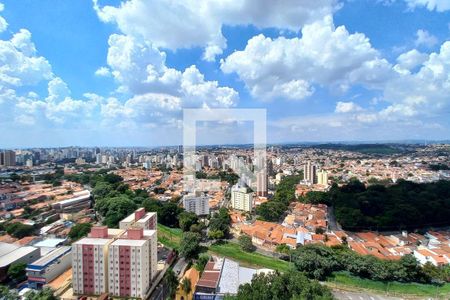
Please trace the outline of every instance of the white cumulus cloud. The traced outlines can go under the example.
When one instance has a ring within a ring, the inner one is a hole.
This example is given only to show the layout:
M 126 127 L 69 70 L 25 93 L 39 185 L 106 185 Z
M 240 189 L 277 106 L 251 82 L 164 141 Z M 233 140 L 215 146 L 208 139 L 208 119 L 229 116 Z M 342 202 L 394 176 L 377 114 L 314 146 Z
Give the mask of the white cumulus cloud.
M 450 10 L 450 1 L 446 0 L 405 0 L 410 8 L 423 7 L 424 7 L 431 11 L 435 10 L 439 12 L 443 12 L 449 10 Z
M 213 60 L 216 55 L 220 55 L 226 46 L 226 40 L 222 33 L 222 25 L 253 25 L 260 28 L 279 28 L 297 31 L 304 25 L 313 22 L 333 13 L 339 6 L 336 0 L 286 0 L 282 1 L 262 0 L 244 0 L 240 1 L 228 0 L 205 0 L 200 2 L 196 0 L 157 0 L 153 1 L 137 0 L 130 0 L 123 2 L 118 7 L 106 5 L 102 7 L 94 0 L 94 8 L 102 21 L 115 23 L 124 34 L 149 41 L 159 48 L 166 48 L 174 50 L 181 48 L 201 47 L 205 49 L 204 59 Z
M 34 85 L 43 80 L 48 80 L 52 78 L 52 69 L 50 63 L 43 57 L 37 55 L 34 44 L 31 40 L 31 34 L 27 29 L 22 29 L 9 40 L 0 40 L 0 85 L 17 86 Z
M 435 36 L 431 34 L 427 31 L 422 29 L 419 29 L 416 33 L 417 38 L 416 39 L 415 44 L 416 46 L 420 46 L 422 45 L 427 47 L 431 47 L 435 46 L 438 42 L 438 40 Z
M 226 73 L 236 72 L 244 82 L 254 97 L 261 98 L 267 98 L 286 97 L 285 89 L 279 87 L 295 82 L 300 92 L 291 94 L 291 98 L 301 99 L 311 95 L 314 90 L 310 87 L 315 84 L 345 88 L 352 84 L 361 84 L 369 88 L 376 87 L 385 82 L 392 75 L 391 66 L 385 59 L 380 58 L 379 52 L 371 46 L 369 39 L 364 34 L 358 33 L 350 34 L 343 25 L 335 28 L 331 17 L 327 17 L 322 20 L 303 27 L 301 38 L 291 38 L 279 37 L 274 39 L 266 37 L 261 34 L 250 39 L 244 50 L 234 52 L 221 62 L 221 69 Z
M 101 67 L 99 68 L 95 71 L 95 75 L 101 77 L 107 77 L 111 76 L 111 72 L 110 72 L 109 68 L 105 67 Z
M 347 113 L 361 111 L 362 109 L 360 106 L 353 102 L 346 102 L 338 101 L 335 110 L 335 112 L 340 113 Z

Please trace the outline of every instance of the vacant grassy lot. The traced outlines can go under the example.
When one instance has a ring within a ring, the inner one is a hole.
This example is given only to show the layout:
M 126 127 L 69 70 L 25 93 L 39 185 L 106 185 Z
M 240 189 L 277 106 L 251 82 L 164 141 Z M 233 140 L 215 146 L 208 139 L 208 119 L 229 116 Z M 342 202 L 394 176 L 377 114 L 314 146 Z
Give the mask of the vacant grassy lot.
M 251 253 L 243 251 L 238 244 L 234 243 L 225 243 L 213 245 L 209 247 L 210 252 L 238 261 L 246 265 L 252 266 L 256 266 L 262 268 L 267 268 L 277 270 L 281 272 L 289 271 L 289 263 L 285 261 L 275 258 L 267 256 L 257 253 Z
M 399 296 L 404 295 L 410 295 L 430 297 L 439 297 L 443 299 L 449 299 L 450 293 L 450 284 L 446 284 L 442 286 L 438 286 L 426 284 L 411 283 L 389 282 L 388 283 L 359 278 L 343 272 L 338 272 L 334 274 L 334 276 L 329 278 L 328 282 L 331 287 L 335 286 L 337 287 L 342 286 L 346 286 L 350 288 L 372 290 Z
M 157 224 L 158 231 L 157 233 L 159 242 L 170 248 L 178 250 L 182 234 L 182 230 L 178 228 L 172 228 L 159 224 Z

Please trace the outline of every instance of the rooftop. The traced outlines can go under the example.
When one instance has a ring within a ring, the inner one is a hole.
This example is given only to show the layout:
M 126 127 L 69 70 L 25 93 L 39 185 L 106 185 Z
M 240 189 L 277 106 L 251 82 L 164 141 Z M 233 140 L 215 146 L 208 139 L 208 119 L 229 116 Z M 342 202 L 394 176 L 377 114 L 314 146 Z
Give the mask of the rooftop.
M 92 238 L 86 237 L 88 238 L 84 238 L 72 244 L 75 245 L 105 245 L 113 241 L 112 240 L 112 239 L 94 238 Z
M 6 267 L 7 266 L 21 258 L 27 255 L 28 255 L 37 249 L 37 248 L 30 246 L 24 246 L 10 252 L 0 257 L 0 268 Z
M 50 238 L 43 240 L 33 245 L 33 246 L 38 247 L 44 247 L 55 248 L 66 241 L 66 239 L 53 238 Z

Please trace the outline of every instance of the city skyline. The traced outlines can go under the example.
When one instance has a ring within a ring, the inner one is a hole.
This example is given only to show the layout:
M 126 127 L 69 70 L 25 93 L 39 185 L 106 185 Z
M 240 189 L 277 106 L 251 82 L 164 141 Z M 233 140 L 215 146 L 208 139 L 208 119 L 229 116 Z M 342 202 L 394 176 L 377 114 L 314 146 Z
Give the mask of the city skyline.
M 50 0 L 36 2 L 3 0 L 0 5 L 0 125 L 3 130 L 0 148 L 15 148 L 70 146 L 165 146 L 182 144 L 182 108 L 266 108 L 268 117 L 267 142 L 272 143 L 359 141 L 446 140 L 450 137 L 449 99 L 450 45 L 449 1 L 409 0 L 383 1 L 348 1 L 324 0 L 311 3 L 304 1 L 264 2 L 257 7 L 250 0 L 237 4 L 231 1 L 223 5 L 214 0 L 206 1 L 200 9 L 196 9 L 195 2 L 175 1 L 170 6 L 166 0 L 147 2 L 141 0 L 62 2 L 56 5 Z M 208 137 L 203 144 L 251 144 L 251 136 L 244 127 L 214 123 L 199 130 L 199 135 Z

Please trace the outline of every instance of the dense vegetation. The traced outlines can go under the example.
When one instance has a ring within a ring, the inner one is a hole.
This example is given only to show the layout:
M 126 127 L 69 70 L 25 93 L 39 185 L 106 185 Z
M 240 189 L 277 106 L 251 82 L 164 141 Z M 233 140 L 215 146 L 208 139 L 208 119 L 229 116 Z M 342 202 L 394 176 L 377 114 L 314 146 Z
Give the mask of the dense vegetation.
M 95 203 L 95 209 L 103 219 L 103 223 L 109 227 L 117 227 L 120 221 L 139 207 L 144 207 L 148 211 L 153 211 L 158 213 L 158 222 L 169 227 L 178 227 L 178 216 L 184 210 L 175 203 L 170 201 L 166 202 L 158 201 L 149 197 L 148 193 L 144 190 L 138 190 L 134 191 L 130 190 L 129 186 L 123 182 L 123 178 L 113 173 L 108 173 L 108 170 L 101 170 L 96 172 L 88 172 L 81 174 L 67 175 L 66 179 L 84 184 L 88 184 L 93 188 L 92 192 Z
M 180 248 L 179 252 L 182 257 L 189 261 L 190 260 L 198 258 L 201 249 L 200 246 L 201 237 L 200 234 L 193 232 L 185 232 L 182 236 L 180 244 Z
M 91 223 L 80 223 L 82 224 L 77 224 L 72 227 L 68 235 L 71 240 L 74 241 L 75 241 L 85 236 L 90 232 L 92 225 Z
M 355 145 L 343 144 L 322 144 L 312 146 L 317 149 L 321 149 L 340 150 L 348 151 L 357 152 L 365 154 L 386 155 L 402 153 L 407 151 L 404 145 L 390 144 L 359 144 Z
M 310 192 L 299 200 L 308 203 L 323 203 L 334 206 L 337 221 L 347 230 L 362 230 L 366 229 L 383 231 L 385 230 L 416 229 L 433 226 L 443 226 L 450 225 L 450 181 L 443 181 L 421 184 L 400 180 L 397 184 L 388 186 L 378 185 L 371 185 L 367 187 L 357 180 L 353 180 L 342 187 L 333 186 L 329 192 Z
M 330 276 L 333 272 L 342 271 L 346 271 L 355 276 L 381 281 L 416 282 L 421 283 L 442 282 L 450 280 L 447 268 L 439 268 L 429 264 L 422 268 L 412 255 L 405 255 L 399 260 L 392 261 L 388 260 L 382 260 L 370 255 L 364 256 L 358 254 L 345 247 L 334 247 L 332 248 L 321 245 L 306 245 L 292 252 L 293 261 L 298 270 L 305 273 L 308 277 L 319 280 L 323 280 Z
M 10 223 L 6 225 L 5 224 L 5 229 L 8 234 L 16 238 L 20 239 L 26 236 L 29 236 L 33 234 L 35 230 L 35 226 L 23 224 L 19 222 L 13 222 L 15 223 Z
M 447 166 L 449 165 L 438 163 L 440 164 L 435 164 L 429 165 L 429 168 L 434 171 L 445 170 L 450 170 L 450 166 Z
M 227 170 L 229 171 L 221 171 L 216 174 L 208 175 L 205 172 L 201 171 L 196 172 L 196 178 L 199 179 L 207 179 L 225 181 L 232 185 L 236 184 L 239 178 L 240 177 L 231 170 Z
M 27 279 L 26 273 L 26 269 L 27 265 L 26 263 L 17 262 L 10 265 L 7 272 L 8 277 L 15 281 L 16 282 L 21 282 Z
M 53 291 L 50 288 L 46 287 L 41 290 L 37 291 L 34 290 L 26 292 L 24 296 L 21 298 L 15 290 L 10 290 L 6 287 L 4 286 L 0 286 L 0 299 L 5 300 L 15 300 L 19 299 L 28 300 L 56 300 L 60 299 L 60 298 L 53 295 Z
M 302 178 L 302 176 L 296 175 L 291 175 L 283 178 L 276 188 L 275 194 L 273 199 L 267 202 L 263 203 L 256 208 L 256 212 L 263 220 L 268 221 L 278 221 L 285 212 L 291 202 L 295 200 L 295 188 L 296 186 Z
M 303 299 L 307 300 L 334 299 L 330 291 L 327 287 L 321 285 L 316 281 L 308 280 L 302 273 L 293 271 L 281 274 L 277 272 L 266 274 L 262 273 L 254 276 L 251 282 L 240 286 L 238 290 L 238 294 L 235 297 L 231 296 L 224 298 L 227 299 L 252 300 L 261 300 L 284 299 L 288 300 Z
M 229 234 L 229 225 L 231 221 L 228 211 L 226 208 L 220 208 L 219 211 L 214 214 L 213 215 L 210 220 L 209 223 L 208 237 L 211 239 L 216 239 L 216 240 L 224 238 L 228 238 Z

